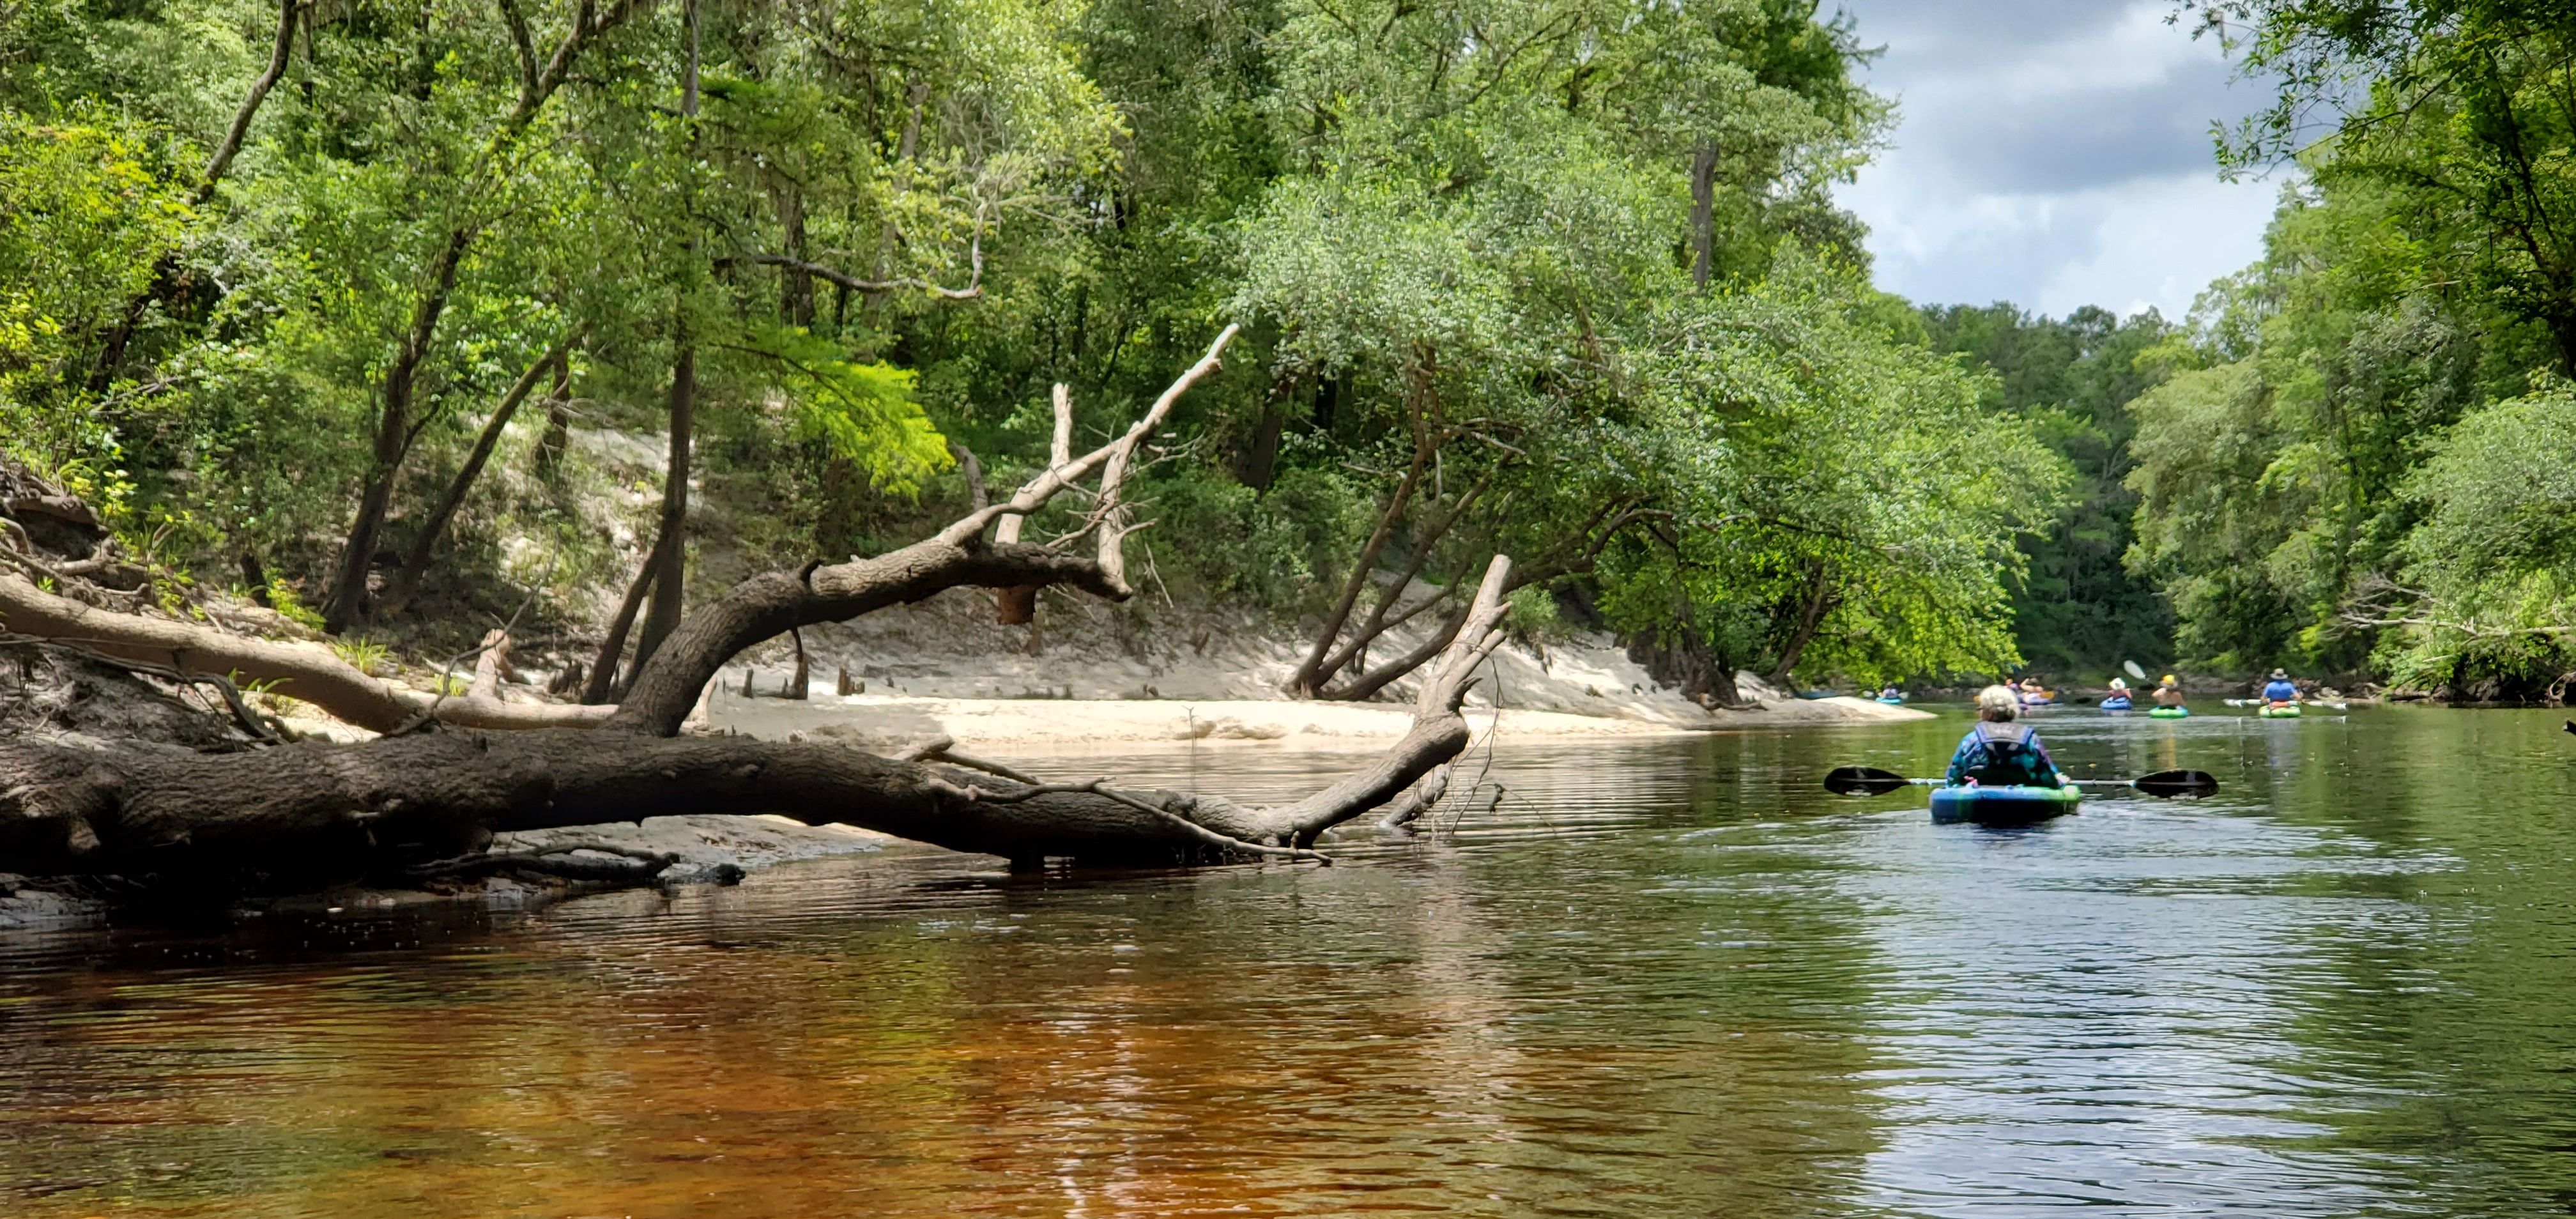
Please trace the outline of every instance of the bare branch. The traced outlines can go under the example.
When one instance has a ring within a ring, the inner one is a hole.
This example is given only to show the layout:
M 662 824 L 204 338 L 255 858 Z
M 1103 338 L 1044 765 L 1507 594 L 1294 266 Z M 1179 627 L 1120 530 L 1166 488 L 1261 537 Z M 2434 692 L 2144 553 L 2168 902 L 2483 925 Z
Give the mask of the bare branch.
M 1215 339 L 1205 355 L 1173 383 L 1123 436 L 1107 445 L 1046 471 L 1019 490 L 1010 500 L 962 518 L 937 535 L 934 540 L 947 546 L 962 546 L 981 535 L 997 516 L 1011 515 L 1025 516 L 1035 512 L 1063 489 L 1097 469 L 1115 454 L 1128 450 L 1157 428 L 1183 393 L 1221 366 L 1221 353 L 1240 330 L 1239 324 L 1228 324 Z
M 1073 420 L 1069 386 L 1059 381 L 1053 387 L 1051 395 L 1054 425 L 1047 473 L 1058 470 L 1070 464 L 1070 442 Z M 1026 518 L 1017 513 L 1003 516 L 995 531 L 996 542 L 1005 544 L 1018 542 Z M 978 509 L 988 505 L 979 502 Z
M 970 280 L 964 288 L 947 288 L 916 277 L 905 277 L 889 280 L 864 280 L 826 265 L 784 255 L 761 253 L 744 254 L 717 262 L 739 261 L 786 268 L 820 278 L 852 291 L 883 292 L 912 289 L 950 300 L 969 300 L 982 298 L 980 281 L 983 270 L 980 229 L 970 241 Z
M 225 175 L 246 137 L 248 129 L 265 98 L 283 74 L 290 60 L 295 30 L 303 0 L 280 0 L 280 15 L 271 59 L 263 73 L 252 82 L 223 140 L 211 156 L 203 172 L 195 203 L 202 205 L 211 199 L 218 184 Z

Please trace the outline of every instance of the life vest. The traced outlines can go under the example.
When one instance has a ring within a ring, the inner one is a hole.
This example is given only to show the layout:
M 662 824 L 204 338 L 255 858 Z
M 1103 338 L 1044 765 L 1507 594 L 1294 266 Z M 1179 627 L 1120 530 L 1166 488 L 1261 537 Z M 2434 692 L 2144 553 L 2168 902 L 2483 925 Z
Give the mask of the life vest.
M 2025 726 L 1982 723 L 1976 729 L 1983 761 L 1966 769 L 1966 776 L 1983 785 L 2059 786 L 2054 770 L 2043 761 L 2043 755 L 2033 742 L 2035 730 Z M 2012 735 L 1999 737 L 1998 730 Z

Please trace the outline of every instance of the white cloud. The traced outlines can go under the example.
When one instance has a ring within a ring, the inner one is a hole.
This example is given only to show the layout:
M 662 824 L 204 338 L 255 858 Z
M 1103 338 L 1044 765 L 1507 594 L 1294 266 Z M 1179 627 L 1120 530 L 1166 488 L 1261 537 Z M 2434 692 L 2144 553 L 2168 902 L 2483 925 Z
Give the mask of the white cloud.
M 1982 303 L 2002 299 L 2055 315 L 2089 303 L 2129 312 L 2151 305 L 2179 317 L 2206 283 L 2255 259 L 2277 190 L 2275 183 L 2223 184 L 2216 179 L 2208 130 L 2211 120 L 2231 120 L 2264 101 L 2258 86 L 2228 87 L 2228 69 L 2214 44 L 2165 23 L 2165 2 L 1980 4 L 1957 0 L 1861 0 L 1855 5 L 1862 40 L 1885 43 L 1886 53 L 1868 74 L 1872 86 L 1899 96 L 1903 121 L 1892 149 L 1838 195 L 1870 228 L 1881 286 L 1922 301 Z

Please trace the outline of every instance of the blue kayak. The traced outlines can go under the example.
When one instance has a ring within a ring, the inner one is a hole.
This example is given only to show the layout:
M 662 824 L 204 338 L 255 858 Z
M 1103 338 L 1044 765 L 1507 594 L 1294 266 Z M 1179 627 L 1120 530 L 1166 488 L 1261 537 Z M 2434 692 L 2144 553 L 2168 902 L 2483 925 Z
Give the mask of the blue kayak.
M 2124 712 L 2132 709 L 2132 700 L 2124 697 L 2116 697 L 2103 699 L 2099 704 L 2102 710 L 2114 712 Z
M 1935 824 L 1970 823 L 1992 826 L 2030 825 L 2075 812 L 2082 794 L 2076 785 L 2070 784 L 2058 789 L 2015 785 L 1972 785 L 1935 788 L 1931 796 L 1931 816 Z

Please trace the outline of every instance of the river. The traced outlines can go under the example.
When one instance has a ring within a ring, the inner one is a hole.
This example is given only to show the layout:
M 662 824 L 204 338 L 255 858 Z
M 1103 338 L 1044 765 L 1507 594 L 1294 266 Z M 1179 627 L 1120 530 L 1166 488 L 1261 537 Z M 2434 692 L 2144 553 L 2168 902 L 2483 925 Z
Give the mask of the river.
M 2062 766 L 2081 776 L 2190 765 L 2218 776 L 2222 794 L 2191 803 L 2108 795 L 2039 830 L 1930 826 L 1920 792 L 1844 801 L 1816 786 L 1840 762 L 1934 773 L 1963 720 L 1745 733 L 1617 746 L 1501 743 L 1473 807 L 1427 840 L 1356 833 L 1331 845 L 1341 864 L 1010 879 L 986 861 L 918 848 L 767 870 L 736 888 L 614 894 L 531 914 L 266 920 L 208 932 L 147 928 L 0 936 L 0 1203 L 9 1215 L 1052 1216 L 1393 1213 L 1773 1216 L 2250 1213 L 2268 1216 L 2563 1216 L 2576 1197 L 2576 750 L 2555 713 L 2387 708 L 2293 721 L 2116 719 L 2069 709 L 2037 719 Z M 1048 774 L 1194 786 L 1258 800 L 1301 794 L 1344 758 L 1239 750 L 1040 762 Z

